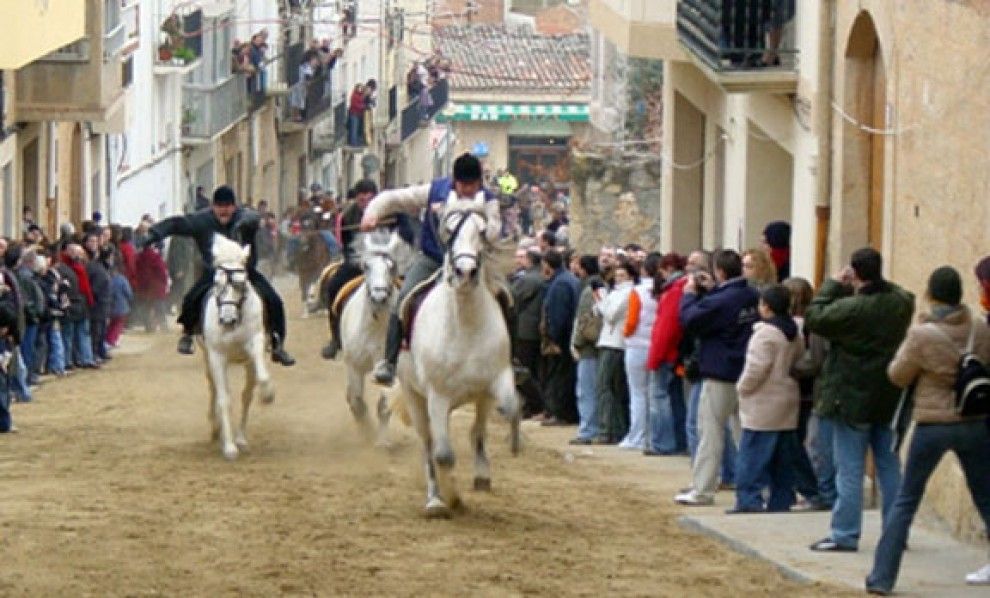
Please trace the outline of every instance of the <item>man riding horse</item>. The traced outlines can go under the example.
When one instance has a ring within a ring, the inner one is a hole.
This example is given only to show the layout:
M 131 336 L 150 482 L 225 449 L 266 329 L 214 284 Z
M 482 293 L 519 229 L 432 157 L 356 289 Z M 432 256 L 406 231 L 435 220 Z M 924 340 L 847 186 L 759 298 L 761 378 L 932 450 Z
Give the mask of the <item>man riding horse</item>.
M 340 219 L 339 235 L 343 250 L 344 261 L 327 282 L 325 299 L 328 310 L 332 337 L 322 351 L 322 355 L 328 359 L 334 359 L 341 348 L 339 319 L 333 312 L 333 305 L 338 294 L 347 283 L 362 274 L 359 252 L 354 243 L 366 207 L 378 191 L 377 186 L 373 181 L 365 179 L 358 182 L 353 189 L 354 200 L 344 207 Z
M 484 204 L 487 223 L 485 235 L 489 243 L 497 240 L 501 226 L 498 201 L 495 195 L 484 188 L 481 163 L 475 156 L 465 153 L 456 159 L 453 166 L 453 178 L 436 179 L 432 183 L 400 189 L 384 191 L 372 200 L 365 209 L 361 222 L 361 229 L 369 230 L 377 226 L 379 219 L 394 214 L 424 212 L 419 241 L 419 253 L 405 276 L 398 298 L 399 306 L 412 290 L 432 276 L 442 266 L 444 251 L 438 235 L 439 213 L 444 207 L 451 193 L 456 193 L 457 199 L 472 200 L 481 192 L 484 196 Z M 402 325 L 397 308 L 390 318 L 384 358 L 376 364 L 373 374 L 376 382 L 386 385 L 393 383 L 403 336 Z
M 292 366 L 296 360 L 282 347 L 287 333 L 283 303 L 278 294 L 264 276 L 256 270 L 257 252 L 255 245 L 261 215 L 253 210 L 238 206 L 234 192 L 230 187 L 222 186 L 215 189 L 211 207 L 186 215 L 175 216 L 163 220 L 150 228 L 147 243 L 156 243 L 172 235 L 190 237 L 195 241 L 205 265 L 203 274 L 184 297 L 178 322 L 183 326 L 183 334 L 178 343 L 177 352 L 184 354 L 193 354 L 193 335 L 200 323 L 202 306 L 213 283 L 212 240 L 214 234 L 219 234 L 243 245 L 251 245 L 252 249 L 248 267 L 248 278 L 264 304 L 271 340 L 272 360 L 285 366 Z

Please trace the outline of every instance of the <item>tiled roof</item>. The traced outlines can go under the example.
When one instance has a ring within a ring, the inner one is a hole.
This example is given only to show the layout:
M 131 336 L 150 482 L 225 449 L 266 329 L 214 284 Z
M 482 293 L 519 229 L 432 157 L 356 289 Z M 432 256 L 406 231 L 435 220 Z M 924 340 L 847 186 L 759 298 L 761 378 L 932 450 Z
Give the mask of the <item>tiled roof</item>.
M 434 29 L 436 45 L 443 55 L 451 61 L 450 83 L 452 92 L 465 91 L 495 91 L 542 94 L 560 92 L 571 94 L 589 92 L 591 75 L 589 37 L 584 33 L 554 36 L 535 34 L 524 29 L 507 30 L 504 25 L 481 25 L 465 26 L 451 25 Z

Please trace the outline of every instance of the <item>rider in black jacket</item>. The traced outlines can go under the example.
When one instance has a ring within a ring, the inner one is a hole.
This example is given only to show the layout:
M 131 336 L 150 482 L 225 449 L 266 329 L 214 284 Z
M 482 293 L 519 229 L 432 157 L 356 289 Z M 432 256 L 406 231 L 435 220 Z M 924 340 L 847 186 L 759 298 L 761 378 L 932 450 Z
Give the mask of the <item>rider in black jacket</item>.
M 243 245 L 251 245 L 252 249 L 247 267 L 248 278 L 264 304 L 266 315 L 265 319 L 271 334 L 272 360 L 286 366 L 292 366 L 296 361 L 283 347 L 286 334 L 286 323 L 283 303 L 279 295 L 263 275 L 256 270 L 257 252 L 254 245 L 261 216 L 253 210 L 237 206 L 234 191 L 225 185 L 215 189 L 212 205 L 208 208 L 186 215 L 176 216 L 163 220 L 150 228 L 147 243 L 155 243 L 173 235 L 192 237 L 204 261 L 204 273 L 184 297 L 178 322 L 183 326 L 183 335 L 178 342 L 178 351 L 183 354 L 193 354 L 192 335 L 199 324 L 203 302 L 213 283 L 212 240 L 214 233 L 220 234 Z

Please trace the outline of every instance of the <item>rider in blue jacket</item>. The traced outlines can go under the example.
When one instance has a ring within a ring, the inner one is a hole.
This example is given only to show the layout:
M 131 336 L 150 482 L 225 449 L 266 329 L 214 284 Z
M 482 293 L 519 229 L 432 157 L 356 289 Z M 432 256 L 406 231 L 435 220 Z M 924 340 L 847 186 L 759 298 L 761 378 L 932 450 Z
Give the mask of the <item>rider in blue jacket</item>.
M 481 163 L 475 156 L 465 153 L 456 159 L 453 166 L 453 177 L 436 179 L 432 183 L 400 189 L 384 191 L 374 198 L 364 211 L 361 223 L 363 230 L 369 230 L 375 227 L 379 220 L 393 214 L 404 213 L 422 214 L 422 224 L 419 239 L 419 253 L 405 276 L 397 305 L 418 285 L 432 276 L 443 264 L 443 249 L 437 234 L 439 215 L 452 192 L 460 199 L 473 199 L 480 193 L 484 194 L 487 223 L 486 236 L 491 243 L 497 240 L 501 227 L 499 204 L 495 195 L 484 188 Z M 392 384 L 403 335 L 397 308 L 390 318 L 385 357 L 377 363 L 373 372 L 375 380 L 381 384 Z

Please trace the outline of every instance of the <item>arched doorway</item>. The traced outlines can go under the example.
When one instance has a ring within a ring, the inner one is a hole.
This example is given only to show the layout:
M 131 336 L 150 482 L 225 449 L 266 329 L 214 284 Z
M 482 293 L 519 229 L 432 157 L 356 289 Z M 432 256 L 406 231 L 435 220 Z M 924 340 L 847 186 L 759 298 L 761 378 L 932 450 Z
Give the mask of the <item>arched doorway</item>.
M 886 137 L 881 134 L 870 133 L 846 123 L 843 130 L 842 159 L 842 249 L 843 259 L 858 248 L 867 245 L 882 251 L 883 241 L 884 199 L 885 191 L 884 170 Z M 881 48 L 873 20 L 865 10 L 858 15 L 851 30 L 845 53 L 843 110 L 854 120 L 872 129 L 887 129 L 886 104 L 886 75 Z

